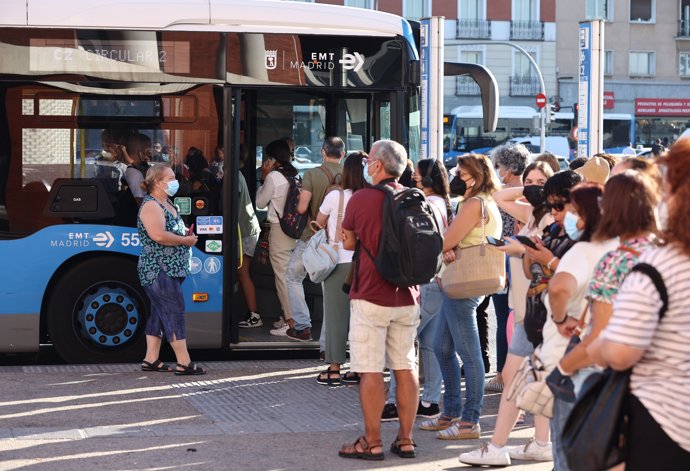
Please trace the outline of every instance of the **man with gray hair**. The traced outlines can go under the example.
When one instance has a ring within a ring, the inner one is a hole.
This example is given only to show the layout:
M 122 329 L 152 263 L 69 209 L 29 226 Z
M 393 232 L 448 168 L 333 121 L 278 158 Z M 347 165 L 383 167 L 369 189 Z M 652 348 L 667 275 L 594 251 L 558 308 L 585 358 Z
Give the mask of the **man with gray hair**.
M 358 244 L 372 256 L 359 255 L 359 261 L 354 263 L 355 273 L 350 293 L 351 315 L 349 336 L 352 371 L 360 374 L 360 400 L 365 426 L 364 434 L 353 443 L 344 445 L 339 452 L 340 457 L 379 460 L 384 458 L 381 437 L 381 417 L 385 402 L 383 371 L 386 365 L 395 376 L 397 384 L 397 402 L 399 418 L 399 430 L 390 450 L 401 457 L 411 458 L 416 456 L 412 433 L 418 403 L 419 389 L 415 361 L 414 342 L 419 321 L 418 286 L 402 287 L 394 285 L 384 279 L 375 266 L 374 259 L 377 255 L 381 236 L 385 192 L 376 189 L 366 188 L 356 192 L 350 199 L 343 222 L 343 248 L 350 250 L 356 249 Z M 382 140 L 373 144 L 366 163 L 365 174 L 370 177 L 375 185 L 389 185 L 397 190 L 403 187 L 396 182 L 406 167 L 407 154 L 403 146 L 394 141 Z

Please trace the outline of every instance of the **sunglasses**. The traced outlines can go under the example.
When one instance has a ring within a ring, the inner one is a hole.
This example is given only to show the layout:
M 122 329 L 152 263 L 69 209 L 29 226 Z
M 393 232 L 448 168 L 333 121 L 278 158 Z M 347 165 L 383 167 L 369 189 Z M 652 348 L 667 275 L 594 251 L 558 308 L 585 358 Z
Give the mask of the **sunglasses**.
M 562 212 L 565 208 L 565 204 L 566 206 L 567 202 L 560 201 L 553 203 L 546 202 L 545 207 L 545 208 L 549 210 L 555 210 L 559 212 Z

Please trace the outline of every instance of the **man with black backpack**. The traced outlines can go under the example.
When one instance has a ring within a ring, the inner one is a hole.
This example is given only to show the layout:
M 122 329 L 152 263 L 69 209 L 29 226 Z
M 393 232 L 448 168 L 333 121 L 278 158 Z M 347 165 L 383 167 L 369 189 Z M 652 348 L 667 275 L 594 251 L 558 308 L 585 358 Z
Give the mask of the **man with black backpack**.
M 396 182 L 407 165 L 407 154 L 403 146 L 394 141 L 382 140 L 372 144 L 365 172 L 373 181 L 374 187 L 360 190 L 351 197 L 342 225 L 344 249 L 356 249 L 353 278 L 350 290 L 351 314 L 349 339 L 351 358 L 351 370 L 360 374 L 360 399 L 365 425 L 365 434 L 353 443 L 344 445 L 338 454 L 343 458 L 383 459 L 380 421 L 385 401 L 384 383 L 382 373 L 386 366 L 394 373 L 397 384 L 397 403 L 400 428 L 390 451 L 402 457 L 411 458 L 416 456 L 412 433 L 418 403 L 419 389 L 416 369 L 414 342 L 419 321 L 418 284 L 427 283 L 434 277 L 441 265 L 442 238 L 427 200 L 418 188 L 406 189 Z
M 296 211 L 300 214 L 307 214 L 309 221 L 315 220 L 320 206 L 328 190 L 339 184 L 342 173 L 342 160 L 345 154 L 345 145 L 341 138 L 335 136 L 326 138 L 322 146 L 322 152 L 323 164 L 305 172 Z M 286 329 L 286 335 L 293 340 L 304 341 L 311 341 L 311 321 L 309 309 L 305 299 L 303 282 L 307 275 L 302 256 L 314 232 L 311 226 L 307 224 L 291 255 L 286 275 L 286 281 L 289 301 L 295 327 Z

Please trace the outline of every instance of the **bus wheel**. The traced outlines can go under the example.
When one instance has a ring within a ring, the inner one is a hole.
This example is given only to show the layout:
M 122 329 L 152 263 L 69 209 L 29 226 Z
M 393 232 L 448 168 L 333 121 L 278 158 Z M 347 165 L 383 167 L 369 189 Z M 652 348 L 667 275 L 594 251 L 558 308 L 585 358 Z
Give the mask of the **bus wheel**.
M 143 357 L 145 352 L 144 328 L 148 310 L 145 294 L 139 283 L 135 261 L 110 257 L 97 257 L 78 264 L 62 274 L 50 293 L 47 305 L 47 326 L 53 345 L 65 362 L 72 363 L 112 363 L 137 361 Z

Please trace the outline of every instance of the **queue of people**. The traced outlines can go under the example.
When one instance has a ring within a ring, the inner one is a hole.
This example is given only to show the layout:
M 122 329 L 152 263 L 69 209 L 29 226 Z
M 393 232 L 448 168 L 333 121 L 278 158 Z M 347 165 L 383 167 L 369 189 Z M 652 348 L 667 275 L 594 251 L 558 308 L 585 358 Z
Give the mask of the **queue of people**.
M 516 386 L 523 364 L 540 365 L 541 396 L 554 406 L 535 409 L 535 435 L 520 447 L 505 446 L 521 412 L 515 397 L 502 394 L 494 434 L 478 449 L 460 454 L 460 462 L 473 465 L 509 466 L 513 460 L 552 461 L 556 471 L 571 469 L 562 435 L 586 380 L 606 366 L 620 371 L 631 368 L 627 469 L 648 469 L 652 462 L 666 469 L 686 469 L 690 464 L 690 437 L 684 398 L 690 396 L 690 342 L 682 341 L 688 300 L 683 294 L 690 269 L 690 243 L 687 229 L 690 218 L 690 138 L 680 140 L 655 162 L 632 157 L 621 161 L 604 154 L 591 157 L 574 170 L 557 171 L 546 156 L 529 163 L 528 153 L 517 144 L 504 145 L 491 157 L 471 153 L 458 158 L 457 174 L 451 181 L 441 161 L 423 160 L 412 168 L 409 185 L 423 193 L 434 228 L 443 236 L 442 258 L 445 264 L 454 263 L 458 250 L 489 243 L 506 255 L 509 281 L 505 291 L 491 296 L 499 323 L 497 343 L 499 375 L 486 384 L 477 313 L 486 296 L 450 297 L 438 276 L 420 285 L 394 285 L 377 264 L 387 197 L 383 185 L 401 193 L 399 179 L 409 165 L 404 147 L 394 141 L 375 141 L 369 153 L 358 152 L 345 156 L 344 141 L 332 136 L 323 143 L 323 165 L 309 170 L 301 183 L 286 139 L 267 144 L 256 205 L 266 208 L 270 229 L 269 251 L 283 318 L 271 333 L 301 341 L 312 340 L 310 313 L 305 309 L 302 282 L 306 276 L 302 253 L 315 229 L 325 229 L 339 256 L 334 270 L 323 283 L 324 320 L 320 338 L 328 367 L 315 378 L 322 385 L 358 384 L 364 423 L 364 435 L 340 448 L 340 457 L 381 461 L 385 456 L 380 423 L 397 419 L 400 428 L 388 450 L 404 459 L 416 457 L 415 416 L 425 417 L 418 427 L 445 441 L 480 438 L 484 391 L 507 391 Z M 174 172 L 167 165 L 148 168 L 138 224 L 142 240 L 140 277 L 152 302 L 152 315 L 147 326 L 147 351 L 141 369 L 201 375 L 205 371 L 190 361 L 184 341 L 183 306 L 175 305 L 181 280 L 188 274 L 189 247 L 195 244 L 168 198 L 176 192 Z M 282 220 L 289 198 L 295 199 L 295 213 L 313 221 L 298 239 L 286 234 Z M 239 326 L 249 328 L 262 325 L 248 271 L 238 275 L 250 310 Z M 247 235 L 245 255 L 251 260 L 260 228 L 249 198 L 245 194 Z M 163 336 L 170 342 L 178 360 L 174 369 L 159 361 L 158 354 Z M 665 291 L 634 267 L 643 261 L 659 272 Z M 223 172 L 217 152 L 213 171 L 207 166 L 196 171 L 209 179 Z M 421 393 L 417 375 L 415 341 L 426 373 Z M 156 257 L 173 252 L 177 261 L 162 268 Z M 391 370 L 391 382 L 387 398 L 382 372 Z M 644 453 L 645 443 L 652 443 L 664 455 Z M 341 373 L 349 344 L 350 372 Z M 452 208 L 450 195 L 461 197 L 456 211 Z M 460 384 L 465 377 L 464 398 Z

